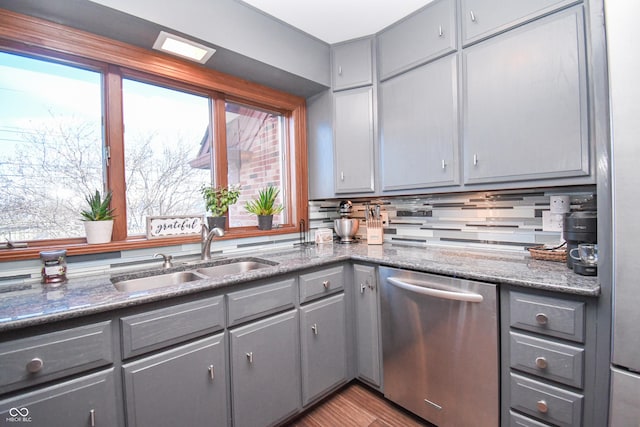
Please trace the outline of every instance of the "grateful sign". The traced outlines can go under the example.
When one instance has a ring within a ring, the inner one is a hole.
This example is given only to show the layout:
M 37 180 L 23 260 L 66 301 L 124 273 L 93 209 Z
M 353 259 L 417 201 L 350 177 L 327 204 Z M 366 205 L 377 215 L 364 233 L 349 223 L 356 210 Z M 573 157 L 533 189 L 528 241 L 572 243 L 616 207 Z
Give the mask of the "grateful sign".
M 151 216 L 147 217 L 147 228 L 146 226 L 147 236 L 149 239 L 173 236 L 198 235 L 201 233 L 203 218 L 201 215 L 190 215 L 186 216 Z

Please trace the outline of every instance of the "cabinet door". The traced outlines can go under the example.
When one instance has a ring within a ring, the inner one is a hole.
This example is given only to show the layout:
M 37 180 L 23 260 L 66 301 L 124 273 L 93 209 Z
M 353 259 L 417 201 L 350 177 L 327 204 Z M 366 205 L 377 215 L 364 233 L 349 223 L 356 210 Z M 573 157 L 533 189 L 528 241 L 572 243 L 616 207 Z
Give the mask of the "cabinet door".
M 457 69 L 457 55 L 451 55 L 386 81 L 380 85 L 381 131 L 382 189 L 386 191 L 390 190 L 420 188 L 456 184 L 458 180 L 457 156 L 458 150 Z
M 526 21 L 530 20 L 565 6 L 581 2 L 583 0 L 523 0 L 506 2 L 502 0 L 461 0 L 462 32 L 464 45 L 482 39 Z
M 300 401 L 300 362 L 298 346 L 298 318 L 295 310 L 255 322 L 231 331 L 232 402 L 234 426 L 239 427 L 267 426 L 274 425 L 297 412 L 301 406 Z
M 127 420 L 128 427 L 171 427 L 183 425 L 198 426 L 228 426 L 227 397 L 228 393 L 225 354 L 224 333 L 214 336 L 133 362 L 123 366 Z
M 333 46 L 331 50 L 332 58 L 332 76 L 333 90 L 340 90 L 373 84 L 372 83 L 372 40 L 368 38 L 366 39 L 361 39 Z
M 455 0 L 440 0 L 432 3 L 416 13 L 386 29 L 378 35 L 379 68 L 380 79 L 384 80 L 428 61 L 447 54 L 456 50 L 457 44 L 456 11 Z
M 378 295 L 375 268 L 370 266 L 354 265 L 354 282 L 356 298 L 356 344 L 358 377 L 378 387 L 381 385 L 380 347 L 379 330 Z
M 589 174 L 589 152 L 585 49 L 582 7 L 576 7 L 497 37 L 464 50 L 463 72 L 464 76 L 464 148 L 465 182 L 507 182 L 524 180 L 585 176 Z
M 374 190 L 373 160 L 374 156 L 373 147 L 373 107 L 372 88 L 368 87 L 340 92 L 334 94 L 334 115 L 335 173 L 336 193 L 365 192 L 370 192 Z
M 336 386 L 346 381 L 347 372 L 346 333 L 344 294 L 340 294 L 303 307 L 300 310 L 302 365 L 302 399 L 305 406 Z
M 15 396 L 5 400 L 0 400 L 0 420 L 7 423 L 1 425 L 27 425 L 33 427 L 50 427 L 54 426 L 75 427 L 101 426 L 110 427 L 122 425 L 118 418 L 116 407 L 116 396 L 114 387 L 113 368 L 106 371 L 84 376 L 76 379 Z

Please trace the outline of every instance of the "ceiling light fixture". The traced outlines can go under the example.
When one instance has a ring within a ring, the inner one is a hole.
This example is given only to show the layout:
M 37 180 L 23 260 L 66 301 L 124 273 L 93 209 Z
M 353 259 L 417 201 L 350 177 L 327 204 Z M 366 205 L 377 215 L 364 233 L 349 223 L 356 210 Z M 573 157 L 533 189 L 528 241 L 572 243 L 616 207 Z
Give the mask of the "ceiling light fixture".
M 154 49 L 166 52 L 204 64 L 215 53 L 215 49 L 203 45 L 181 37 L 162 31 L 161 31 L 153 46 Z

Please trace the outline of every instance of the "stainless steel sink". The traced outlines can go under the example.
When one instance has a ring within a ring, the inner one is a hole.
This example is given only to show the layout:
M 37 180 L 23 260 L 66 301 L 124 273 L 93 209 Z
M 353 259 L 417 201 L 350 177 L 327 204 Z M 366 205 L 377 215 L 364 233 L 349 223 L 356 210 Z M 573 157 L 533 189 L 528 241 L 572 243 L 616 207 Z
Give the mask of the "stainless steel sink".
M 262 268 L 269 267 L 273 265 L 265 262 L 250 260 L 245 260 L 243 261 L 238 261 L 230 263 L 216 265 L 195 270 L 198 273 L 211 277 L 215 277 L 227 275 L 238 274 Z
M 113 283 L 115 288 L 120 291 L 132 292 L 152 289 L 169 286 L 173 286 L 206 278 L 206 277 L 190 271 L 178 271 L 180 272 L 169 273 L 139 278 L 116 281 Z
M 118 280 L 117 276 L 111 279 L 114 286 L 118 291 L 129 292 L 144 291 L 163 287 L 172 286 L 204 279 L 244 273 L 253 270 L 272 266 L 277 264 L 268 261 L 252 259 L 237 259 L 239 260 L 222 261 L 212 266 L 196 268 L 192 270 L 172 272 L 173 273 L 162 273 L 140 278 Z

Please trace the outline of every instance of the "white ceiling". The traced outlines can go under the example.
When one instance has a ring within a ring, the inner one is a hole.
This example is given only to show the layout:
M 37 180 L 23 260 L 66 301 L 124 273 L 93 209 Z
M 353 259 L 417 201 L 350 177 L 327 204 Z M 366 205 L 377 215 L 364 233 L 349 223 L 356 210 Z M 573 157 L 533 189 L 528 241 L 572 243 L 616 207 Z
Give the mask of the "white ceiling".
M 319 39 L 331 44 L 373 34 L 429 3 L 434 0 L 241 0 L 244 2 Z

